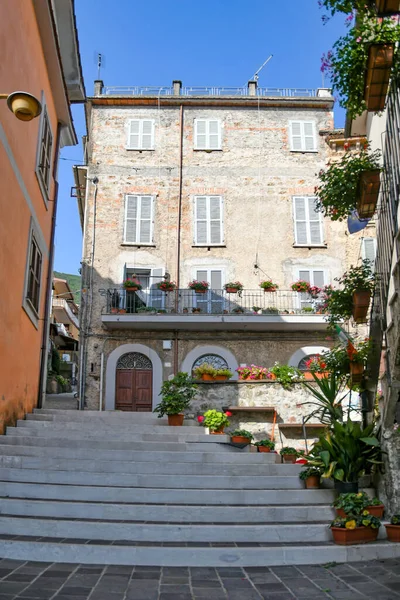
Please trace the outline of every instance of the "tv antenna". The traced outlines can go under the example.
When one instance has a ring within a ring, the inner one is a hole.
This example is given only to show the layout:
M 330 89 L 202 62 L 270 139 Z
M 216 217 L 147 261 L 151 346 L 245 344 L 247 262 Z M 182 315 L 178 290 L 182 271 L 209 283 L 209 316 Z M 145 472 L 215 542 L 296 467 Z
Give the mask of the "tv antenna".
M 106 67 L 105 66 L 105 56 L 99 52 L 95 52 L 94 55 L 94 61 L 97 66 L 97 79 L 100 80 L 101 76 L 101 69 Z
M 254 74 L 252 78 L 253 81 L 258 81 L 259 77 L 259 74 L 262 70 L 269 62 L 273 57 L 272 53 L 266 60 Z

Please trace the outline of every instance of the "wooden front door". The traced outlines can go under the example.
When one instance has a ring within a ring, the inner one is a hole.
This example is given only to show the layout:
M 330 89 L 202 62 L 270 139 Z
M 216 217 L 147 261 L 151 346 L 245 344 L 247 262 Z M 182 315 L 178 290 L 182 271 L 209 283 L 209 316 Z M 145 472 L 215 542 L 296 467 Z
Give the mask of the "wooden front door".
M 150 361 L 145 356 L 138 354 L 125 355 L 118 361 L 116 373 L 116 399 L 115 406 L 116 410 L 144 412 L 152 412 L 152 366 Z

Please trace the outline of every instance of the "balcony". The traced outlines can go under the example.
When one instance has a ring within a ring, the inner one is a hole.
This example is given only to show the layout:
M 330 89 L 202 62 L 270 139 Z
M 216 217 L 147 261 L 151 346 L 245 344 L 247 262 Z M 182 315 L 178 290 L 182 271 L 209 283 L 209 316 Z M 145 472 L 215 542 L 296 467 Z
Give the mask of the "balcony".
M 74 325 L 75 327 L 79 329 L 79 321 L 78 317 L 72 310 L 69 303 L 65 299 L 61 298 L 53 297 L 52 302 L 53 311 L 54 315 L 59 323 L 70 324 Z
M 205 329 L 225 331 L 230 330 L 255 331 L 305 331 L 326 330 L 327 323 L 322 312 L 320 302 L 306 294 L 283 290 L 272 292 L 264 292 L 260 289 L 256 290 L 246 290 L 236 293 L 228 293 L 224 290 L 214 289 L 202 294 L 188 289 L 181 289 L 166 293 L 157 289 L 143 290 L 135 292 L 116 287 L 99 292 L 105 299 L 105 305 L 102 312 L 102 323 L 109 329 L 164 330 L 170 329 L 181 330 L 194 330 Z

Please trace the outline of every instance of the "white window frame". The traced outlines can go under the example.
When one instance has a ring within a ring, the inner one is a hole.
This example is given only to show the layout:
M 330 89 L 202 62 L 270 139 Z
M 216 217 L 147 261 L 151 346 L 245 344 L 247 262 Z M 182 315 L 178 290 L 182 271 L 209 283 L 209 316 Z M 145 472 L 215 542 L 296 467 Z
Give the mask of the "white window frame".
M 315 243 L 311 242 L 311 230 L 310 225 L 309 204 L 308 200 L 312 199 L 317 200 L 317 197 L 313 196 L 301 196 L 297 195 L 292 197 L 293 213 L 294 232 L 295 246 L 306 247 L 325 247 L 326 245 L 324 239 L 324 227 L 323 214 L 320 212 L 316 213 L 319 215 L 320 233 L 321 240 L 319 243 Z M 296 217 L 296 199 L 298 199 L 301 198 L 305 200 L 306 223 L 307 243 L 300 243 L 297 238 L 297 229 L 296 225 L 299 220 Z
M 123 244 L 133 246 L 154 246 L 154 225 L 155 203 L 156 196 L 149 194 L 125 194 L 124 221 L 124 225 Z M 150 242 L 140 242 L 141 207 L 142 197 L 152 197 L 151 206 L 150 229 Z M 138 202 L 137 210 L 136 227 L 136 241 L 134 242 L 126 240 L 128 199 L 129 197 L 140 198 L 140 203 Z
M 129 119 L 128 122 L 127 139 L 126 148 L 127 150 L 148 151 L 154 151 L 155 147 L 155 120 L 146 118 L 137 118 L 135 119 Z M 150 121 L 152 125 L 151 138 L 151 148 L 143 147 L 143 121 Z M 132 122 L 139 122 L 139 145 L 136 147 L 130 145 L 131 130 L 131 126 Z
M 222 124 L 220 119 L 198 118 L 194 120 L 194 150 L 213 151 L 218 151 L 222 150 Z M 218 122 L 218 148 L 210 148 L 210 122 Z M 198 130 L 197 132 L 199 122 L 206 122 L 206 134 L 205 132 L 206 140 L 206 144 L 204 148 L 198 146 Z
M 318 142 L 316 132 L 316 126 L 315 121 L 301 120 L 289 120 L 289 132 L 290 150 L 291 152 L 312 153 L 318 153 Z M 304 123 L 311 123 L 313 130 L 314 147 L 312 150 L 306 149 L 305 140 Z M 301 148 L 299 149 L 293 147 L 293 133 L 292 131 L 293 123 L 300 123 L 301 127 Z
M 40 119 L 35 164 L 35 172 L 43 200 L 47 209 L 48 209 L 48 205 L 52 181 L 54 148 L 54 133 L 51 125 L 44 94 L 43 92 L 41 98 L 42 108 Z M 40 165 L 42 144 L 44 131 L 45 121 L 47 122 L 51 138 L 51 146 L 49 158 L 49 165 L 48 184 L 44 179 Z
M 225 246 L 224 231 L 224 200 L 223 196 L 217 195 L 205 195 L 207 194 L 199 195 L 200 194 L 193 196 L 193 245 L 201 247 L 214 247 Z M 220 198 L 220 204 L 221 217 L 220 222 L 220 242 L 217 243 L 211 242 L 211 235 L 210 200 L 212 198 Z M 206 209 L 207 215 L 206 219 L 207 229 L 207 242 L 203 243 L 197 241 L 197 216 L 196 212 L 197 206 L 197 198 L 206 198 Z

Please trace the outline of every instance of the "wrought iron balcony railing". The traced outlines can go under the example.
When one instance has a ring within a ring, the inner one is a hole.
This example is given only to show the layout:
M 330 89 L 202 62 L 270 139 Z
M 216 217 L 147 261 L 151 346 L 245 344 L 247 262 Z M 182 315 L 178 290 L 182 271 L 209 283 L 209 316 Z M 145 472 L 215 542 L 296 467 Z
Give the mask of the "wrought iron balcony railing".
M 203 293 L 197 293 L 190 289 L 179 289 L 169 292 L 164 292 L 157 289 L 135 291 L 129 291 L 117 287 L 99 291 L 105 297 L 106 303 L 103 309 L 103 314 L 128 314 L 143 315 L 156 314 L 205 315 L 253 315 L 258 314 L 271 316 L 276 315 L 301 315 L 308 316 L 318 314 L 323 314 L 323 299 L 313 298 L 308 294 L 295 292 L 287 290 L 278 290 L 274 292 L 265 292 L 261 289 L 255 290 L 245 290 L 235 293 L 229 293 L 225 290 L 217 289 L 211 289 Z

